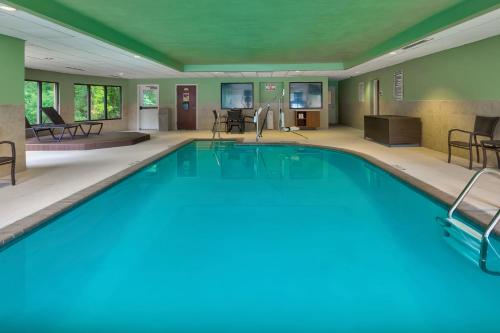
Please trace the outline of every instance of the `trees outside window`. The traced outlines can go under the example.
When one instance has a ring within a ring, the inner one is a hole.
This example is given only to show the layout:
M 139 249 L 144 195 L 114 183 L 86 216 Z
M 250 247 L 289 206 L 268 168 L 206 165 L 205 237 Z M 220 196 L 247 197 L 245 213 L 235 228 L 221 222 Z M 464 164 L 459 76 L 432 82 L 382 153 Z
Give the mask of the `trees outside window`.
M 89 100 L 88 90 L 86 85 L 74 85 L 74 113 L 75 121 L 84 121 L 89 119 L 89 112 L 88 114 L 89 106 L 88 102 Z
M 104 120 L 121 119 L 122 105 L 121 86 L 111 86 L 87 84 L 75 84 L 74 89 L 75 121 Z
M 101 120 L 106 118 L 105 111 L 105 86 L 90 86 L 91 96 L 91 108 L 90 115 L 92 120 Z
M 24 88 L 25 116 L 31 124 L 36 124 L 49 123 L 50 121 L 42 111 L 42 107 L 52 107 L 58 110 L 58 83 L 41 81 L 36 81 L 26 80 Z
M 107 114 L 108 118 L 113 119 L 121 118 L 121 88 L 119 87 L 107 87 Z

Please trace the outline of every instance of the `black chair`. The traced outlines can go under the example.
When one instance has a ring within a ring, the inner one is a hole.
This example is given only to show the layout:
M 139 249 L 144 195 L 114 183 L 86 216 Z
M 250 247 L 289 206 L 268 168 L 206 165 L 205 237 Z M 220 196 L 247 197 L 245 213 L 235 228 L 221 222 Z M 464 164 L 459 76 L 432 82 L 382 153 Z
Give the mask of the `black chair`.
M 244 132 L 244 119 L 242 115 L 242 110 L 240 109 L 232 109 L 228 111 L 227 122 L 227 132 L 231 132 L 233 128 L 234 127 L 238 127 L 241 134 L 242 133 Z
M 16 152 L 15 145 L 13 142 L 9 141 L 0 141 L 0 145 L 1 145 L 5 144 L 10 145 L 11 151 L 11 156 L 0 156 L 0 165 L 4 165 L 11 164 L 11 181 L 12 185 L 15 185 L 16 181 L 15 180 L 15 174 L 16 156 Z
M 498 168 L 500 169 L 500 140 L 485 140 L 480 142 L 483 150 L 483 168 L 487 168 L 487 151 L 492 151 L 496 153 L 497 163 Z
M 453 129 L 449 131 L 448 136 L 448 163 L 451 163 L 451 148 L 453 147 L 468 150 L 469 152 L 469 169 L 472 169 L 473 157 L 473 147 L 477 148 L 476 149 L 477 157 L 477 162 L 480 162 L 479 146 L 481 145 L 478 141 L 477 137 L 486 137 L 493 141 L 494 132 L 500 118 L 500 117 L 492 117 L 476 116 L 474 127 L 474 131 L 469 131 L 458 129 Z M 468 135 L 468 141 L 462 141 L 452 140 L 452 133 L 457 132 L 463 133 Z
M 213 110 L 214 120 L 212 131 L 214 134 L 221 131 L 220 126 L 220 125 L 224 125 L 225 127 L 225 131 L 227 132 L 228 121 L 227 120 L 227 116 L 220 116 L 218 112 L 215 110 Z
M 256 127 L 257 125 L 254 121 L 255 113 L 256 115 L 257 110 L 254 110 L 253 114 L 251 115 L 244 115 L 245 130 L 248 124 L 252 125 Z

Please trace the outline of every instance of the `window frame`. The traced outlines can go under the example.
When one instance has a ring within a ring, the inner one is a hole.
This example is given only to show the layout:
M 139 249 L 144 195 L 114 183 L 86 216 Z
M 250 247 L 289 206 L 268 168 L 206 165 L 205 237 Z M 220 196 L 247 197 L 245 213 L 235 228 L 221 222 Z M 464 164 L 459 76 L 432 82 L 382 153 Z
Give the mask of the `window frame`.
M 54 84 L 55 86 L 54 96 L 55 95 L 54 107 L 59 114 L 60 103 L 59 88 L 59 83 L 54 81 L 40 80 L 29 79 L 25 79 L 24 82 L 33 82 L 37 83 L 37 90 L 38 94 L 37 99 L 38 106 L 37 119 L 37 123 L 31 125 L 41 125 L 40 121 L 42 120 L 43 116 L 42 108 L 43 102 L 43 95 L 42 84 L 45 83 Z
M 123 92 L 122 86 L 118 85 L 95 84 L 81 83 L 73 83 L 73 104 L 75 100 L 75 89 L 74 91 L 75 86 L 85 86 L 87 90 L 87 120 L 75 120 L 75 122 L 80 123 L 78 122 L 94 121 L 115 120 L 119 120 L 123 119 L 123 97 L 122 90 Z M 92 119 L 91 109 L 92 105 L 91 87 L 104 87 L 104 102 L 103 100 L 104 108 L 104 119 Z M 115 88 L 119 88 L 120 100 L 120 108 L 119 117 L 111 118 L 108 117 L 108 105 L 107 101 L 108 91 L 108 87 Z M 75 111 L 73 109 L 73 114 Z
M 293 111 L 298 110 L 322 110 L 324 106 L 323 98 L 324 98 L 323 86 L 323 82 L 319 81 L 292 81 L 294 82 L 289 82 L 289 95 L 288 97 L 289 109 Z M 321 92 L 321 106 L 319 107 L 299 108 L 293 108 L 292 105 L 291 100 L 292 92 L 291 88 L 292 84 L 320 84 Z

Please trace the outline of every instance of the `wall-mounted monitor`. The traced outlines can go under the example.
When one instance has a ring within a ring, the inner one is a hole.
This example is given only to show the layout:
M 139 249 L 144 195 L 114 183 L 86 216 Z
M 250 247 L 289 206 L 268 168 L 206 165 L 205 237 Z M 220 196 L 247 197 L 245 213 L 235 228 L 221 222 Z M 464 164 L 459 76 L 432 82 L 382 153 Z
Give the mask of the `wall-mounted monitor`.
M 253 100 L 253 83 L 221 83 L 221 109 L 253 109 L 254 105 Z
M 323 91 L 322 82 L 291 82 L 289 86 L 290 109 L 323 109 Z

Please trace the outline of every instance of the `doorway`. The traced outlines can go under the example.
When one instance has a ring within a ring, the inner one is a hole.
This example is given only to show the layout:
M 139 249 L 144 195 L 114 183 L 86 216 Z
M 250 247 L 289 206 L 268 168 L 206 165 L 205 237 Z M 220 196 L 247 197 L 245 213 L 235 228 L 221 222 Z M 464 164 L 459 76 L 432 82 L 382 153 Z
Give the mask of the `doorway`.
M 177 129 L 182 130 L 197 130 L 197 85 L 176 85 L 176 97 L 177 119 Z
M 329 121 L 329 125 L 333 125 L 338 124 L 338 114 L 336 106 L 336 88 L 332 86 L 328 86 L 328 105 Z
M 376 79 L 372 81 L 371 103 L 371 115 L 379 115 L 379 107 L 380 87 L 380 83 L 378 79 Z
M 159 130 L 159 85 L 138 85 L 138 130 Z

